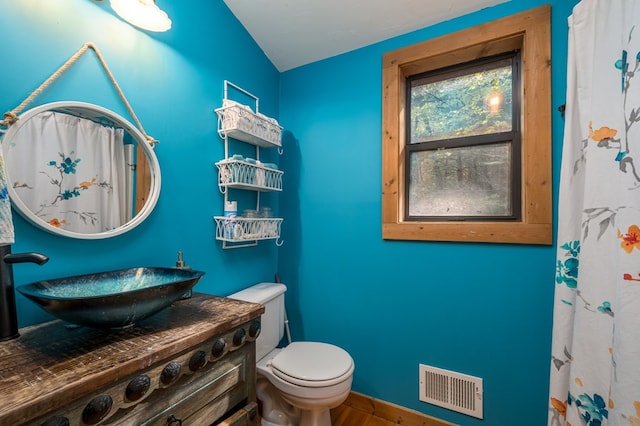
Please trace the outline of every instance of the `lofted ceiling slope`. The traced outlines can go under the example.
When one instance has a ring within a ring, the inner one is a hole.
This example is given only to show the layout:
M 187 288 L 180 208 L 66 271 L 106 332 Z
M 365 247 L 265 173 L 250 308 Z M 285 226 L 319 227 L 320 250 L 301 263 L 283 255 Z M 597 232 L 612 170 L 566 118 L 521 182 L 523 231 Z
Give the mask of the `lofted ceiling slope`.
M 224 0 L 227 6 L 247 30 L 278 70 L 284 71 L 359 48 L 501 3 L 510 0 Z

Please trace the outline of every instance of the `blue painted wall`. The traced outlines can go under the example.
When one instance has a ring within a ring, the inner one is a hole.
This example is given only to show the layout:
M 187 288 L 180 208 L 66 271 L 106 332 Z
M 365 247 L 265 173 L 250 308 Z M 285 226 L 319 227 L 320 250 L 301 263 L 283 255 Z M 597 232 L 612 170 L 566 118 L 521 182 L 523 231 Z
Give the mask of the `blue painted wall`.
M 0 69 L 0 109 L 2 113 L 15 108 L 87 41 L 97 45 L 147 133 L 159 140 L 156 150 L 162 172 L 162 189 L 157 207 L 147 221 L 129 233 L 107 240 L 76 240 L 60 237 L 35 228 L 14 213 L 16 241 L 12 252 L 37 251 L 49 255 L 50 261 L 44 265 L 21 264 L 14 267 L 16 284 L 21 284 L 41 279 L 137 266 L 174 266 L 178 250 L 183 251 L 187 265 L 207 273 L 194 289 L 202 292 L 225 295 L 253 283 L 271 279 L 276 271 L 277 249 L 272 242 L 261 243 L 258 247 L 224 251 L 216 240 L 212 216 L 223 214 L 223 197 L 218 190 L 215 163 L 224 156 L 223 144 L 216 134 L 217 121 L 214 109 L 222 105 L 223 80 L 228 79 L 260 97 L 260 111 L 278 117 L 279 74 L 245 30 L 221 1 L 197 0 L 186 2 L 158 1 L 173 20 L 173 28 L 165 33 L 148 33 L 136 29 L 113 15 L 108 1 L 80 0 L 51 1 L 22 0 L 4 2 L 0 16 L 0 38 L 5 41 Z M 92 51 L 88 51 L 59 79 L 34 100 L 31 106 L 58 100 L 74 100 L 97 103 L 130 118 Z M 19 326 L 36 323 L 51 318 L 32 303 L 18 294 Z
M 566 80 L 567 18 L 577 1 L 512 0 L 508 3 L 290 71 L 282 74 L 280 117 L 288 130 L 282 162 L 286 172 L 281 207 L 287 214 L 283 230 L 285 242 L 278 260 L 283 281 L 290 286 L 288 306 L 294 338 L 332 342 L 349 350 L 356 362 L 353 390 L 463 425 L 546 425 L 551 333 L 555 248 L 547 246 L 382 241 L 381 232 L 381 66 L 383 53 L 548 3 L 552 4 L 553 108 L 553 175 L 557 194 L 563 127 L 563 120 L 555 108 L 564 103 Z M 484 421 L 419 402 L 418 365 L 422 363 L 484 378 Z
M 224 295 L 252 283 L 271 279 L 277 270 L 288 287 L 288 307 L 294 339 L 322 340 L 344 346 L 354 357 L 356 365 L 353 390 L 463 425 L 534 426 L 546 423 L 555 248 L 540 246 L 382 241 L 381 236 L 381 63 L 382 53 L 545 4 L 552 4 L 554 206 L 559 173 L 563 120 L 554 108 L 564 103 L 566 72 L 566 20 L 577 0 L 513 0 L 501 5 L 345 54 L 279 74 L 221 1 L 195 0 L 184 2 L 158 1 L 173 19 L 173 30 L 158 35 L 137 31 L 113 16 L 108 7 L 90 0 L 51 1 L 25 0 L 5 3 L 0 21 L 4 60 L 0 70 L 0 110 L 12 110 L 87 40 L 98 45 L 148 133 L 161 141 L 156 150 L 164 176 L 160 202 L 148 221 L 133 231 L 113 239 L 96 241 L 70 240 L 42 232 L 15 215 L 16 237 L 15 251 L 40 251 L 52 257 L 46 266 L 16 265 L 16 282 L 137 265 L 172 266 L 177 250 L 183 250 L 188 264 L 208 273 L 195 290 Z M 214 162 L 223 156 L 223 146 L 217 136 L 213 109 L 221 105 L 223 79 L 238 83 L 261 98 L 261 111 L 278 118 L 286 128 L 283 155 L 277 159 L 284 170 L 284 191 L 279 198 L 285 245 L 277 251 L 271 243 L 262 243 L 256 248 L 223 251 L 214 240 L 211 216 L 222 213 L 222 198 L 216 186 Z M 484 378 L 484 422 L 418 401 L 418 363 L 424 363 Z M 35 102 L 71 99 L 99 103 L 126 116 L 126 112 L 90 52 Z M 34 324 L 48 318 L 35 305 L 18 296 L 20 325 Z

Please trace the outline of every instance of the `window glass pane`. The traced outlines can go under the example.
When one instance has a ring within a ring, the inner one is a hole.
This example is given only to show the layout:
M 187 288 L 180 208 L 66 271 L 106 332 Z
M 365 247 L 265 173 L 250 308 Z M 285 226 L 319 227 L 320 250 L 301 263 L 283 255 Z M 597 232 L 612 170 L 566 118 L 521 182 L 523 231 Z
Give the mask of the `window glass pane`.
M 512 59 L 505 59 L 482 66 L 424 77 L 411 81 L 410 108 L 410 144 L 436 140 L 479 135 L 490 133 L 507 132 L 512 130 Z
M 511 196 L 511 143 L 496 144 L 412 152 L 410 157 L 409 208 L 409 217 L 426 216 L 508 216 L 512 215 Z

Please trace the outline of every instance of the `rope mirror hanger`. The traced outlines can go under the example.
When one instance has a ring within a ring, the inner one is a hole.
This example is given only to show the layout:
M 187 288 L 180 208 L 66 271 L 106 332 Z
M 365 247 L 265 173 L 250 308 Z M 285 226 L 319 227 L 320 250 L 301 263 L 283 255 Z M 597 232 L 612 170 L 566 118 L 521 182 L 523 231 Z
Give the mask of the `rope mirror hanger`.
M 110 81 L 120 97 L 141 133 L 153 148 L 159 141 L 147 134 L 132 108 L 99 50 L 95 44 L 91 42 L 87 42 L 75 53 L 57 70 L 19 105 L 12 110 L 4 113 L 4 119 L 0 121 L 0 126 L 7 127 L 14 123 L 18 120 L 18 114 L 37 96 L 68 69 L 89 49 L 93 50 L 100 63 L 107 74 Z

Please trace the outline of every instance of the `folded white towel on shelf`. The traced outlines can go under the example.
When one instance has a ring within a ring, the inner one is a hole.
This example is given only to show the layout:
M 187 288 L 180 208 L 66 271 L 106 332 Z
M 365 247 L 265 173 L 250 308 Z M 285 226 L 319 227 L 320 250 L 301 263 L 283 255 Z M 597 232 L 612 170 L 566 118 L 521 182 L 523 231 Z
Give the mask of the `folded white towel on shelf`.
M 256 115 L 257 115 L 263 119 L 271 123 L 279 126 L 279 125 L 278 121 L 274 118 L 267 116 L 261 113 L 257 113 Z
M 236 106 L 242 109 L 246 110 L 250 112 L 254 112 L 253 111 L 251 107 L 232 100 L 227 99 L 223 99 L 223 108 L 231 107 Z
M 0 245 L 14 244 L 14 230 L 12 218 L 11 206 L 8 192 L 6 176 L 4 166 L 4 160 L 2 155 L 2 151 L 0 148 Z

